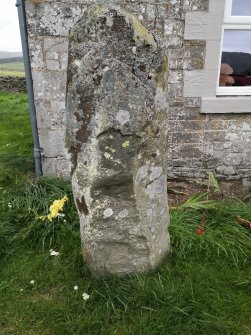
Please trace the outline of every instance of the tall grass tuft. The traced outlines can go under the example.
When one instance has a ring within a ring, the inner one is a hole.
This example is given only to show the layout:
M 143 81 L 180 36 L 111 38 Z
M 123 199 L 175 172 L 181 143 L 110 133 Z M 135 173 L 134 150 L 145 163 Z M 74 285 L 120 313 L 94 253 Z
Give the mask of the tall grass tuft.
M 204 212 L 192 211 L 172 212 L 172 223 L 170 227 L 170 231 L 175 248 L 172 249 L 176 259 L 182 259 L 191 258 L 199 260 L 203 260 L 209 262 L 218 259 L 223 259 L 228 262 L 230 266 L 244 266 L 251 259 L 250 234 L 248 230 L 237 224 L 236 219 L 238 215 L 250 216 L 250 204 L 245 204 L 240 202 L 237 207 L 235 202 L 227 202 L 219 202 L 218 209 L 209 211 L 205 228 L 205 233 L 202 235 L 196 235 L 196 228 L 200 225 Z

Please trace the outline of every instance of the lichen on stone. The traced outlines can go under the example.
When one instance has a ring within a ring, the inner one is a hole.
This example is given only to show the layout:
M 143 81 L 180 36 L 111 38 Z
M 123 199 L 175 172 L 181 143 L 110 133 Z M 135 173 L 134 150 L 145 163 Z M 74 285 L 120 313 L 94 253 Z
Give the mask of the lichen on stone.
M 130 142 L 129 141 L 125 141 L 122 145 L 123 148 L 128 148 L 130 146 Z
M 115 10 L 118 14 L 120 16 L 124 17 L 124 18 L 128 25 L 132 27 L 134 34 L 134 39 L 135 43 L 137 46 L 142 44 L 143 43 L 151 45 L 154 49 L 157 49 L 157 44 L 151 32 L 148 31 L 142 24 L 138 19 L 137 17 L 130 13 L 117 6 L 100 5 L 96 5 L 96 7 L 94 13 L 97 17 L 103 16 L 110 12 L 111 10 Z
M 168 60 L 166 55 L 165 55 L 162 60 L 161 64 L 157 70 L 156 69 L 155 80 L 158 86 L 162 88 L 164 90 L 166 86 L 166 77 L 168 70 Z

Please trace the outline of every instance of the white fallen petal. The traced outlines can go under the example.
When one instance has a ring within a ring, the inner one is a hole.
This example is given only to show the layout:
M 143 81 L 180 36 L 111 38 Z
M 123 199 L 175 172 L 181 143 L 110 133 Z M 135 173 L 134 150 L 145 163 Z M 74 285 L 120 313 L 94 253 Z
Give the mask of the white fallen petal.
M 53 250 L 50 252 L 50 256 L 58 256 L 59 254 L 60 253 Z
M 74 287 L 74 290 L 78 290 L 78 286 L 76 284 Z
M 30 283 L 32 285 L 34 285 L 35 281 L 36 280 L 31 280 Z
M 89 299 L 90 297 L 87 293 L 83 293 L 82 296 L 83 300 L 85 300 L 85 301 Z

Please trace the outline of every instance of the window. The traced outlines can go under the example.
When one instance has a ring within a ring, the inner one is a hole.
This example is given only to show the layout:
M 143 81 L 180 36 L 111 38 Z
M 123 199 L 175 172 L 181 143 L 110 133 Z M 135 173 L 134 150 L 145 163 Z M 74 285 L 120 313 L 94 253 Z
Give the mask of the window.
M 210 113 L 214 114 L 231 113 L 251 113 L 251 86 L 244 84 L 247 86 L 219 86 L 219 81 L 222 53 L 229 52 L 230 56 L 235 52 L 248 56 L 248 60 L 245 59 L 245 69 L 236 69 L 230 64 L 230 60 L 225 58 L 227 54 L 224 54 L 223 62 L 233 69 L 226 69 L 228 77 L 232 78 L 233 71 L 239 71 L 236 73 L 241 75 L 242 82 L 238 85 L 243 84 L 243 75 L 248 80 L 250 76 L 249 71 L 251 64 L 250 58 L 251 50 L 251 40 L 250 36 L 251 26 L 251 0 L 210 0 L 209 5 L 208 12 L 192 11 L 186 12 L 185 19 L 185 29 L 184 34 L 185 40 L 206 40 L 206 49 L 205 60 L 203 69 L 184 70 L 184 84 L 183 97 L 201 97 L 201 113 Z
M 225 10 L 220 58 L 219 77 L 217 91 L 217 95 L 251 95 L 251 0 L 225 0 Z

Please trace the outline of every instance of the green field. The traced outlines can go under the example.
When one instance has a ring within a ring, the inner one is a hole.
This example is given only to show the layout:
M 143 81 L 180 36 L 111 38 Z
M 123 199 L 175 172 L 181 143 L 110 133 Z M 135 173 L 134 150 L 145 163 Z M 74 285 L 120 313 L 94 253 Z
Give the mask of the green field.
M 0 64 L 0 76 L 18 76 L 22 77 L 25 75 L 24 72 L 24 64 L 22 63 L 18 63 L 12 62 L 14 63 L 8 63 Z
M 224 199 L 219 201 L 214 209 L 180 209 L 171 211 L 170 233 L 172 244 L 172 252 L 158 269 L 149 274 L 136 275 L 98 279 L 92 277 L 81 255 L 79 224 L 69 181 L 56 178 L 34 178 L 31 134 L 26 94 L 0 94 L 0 177 L 0 331 L 1 335 L 158 335 L 251 335 L 251 240 L 250 230 L 244 228 L 236 222 L 237 215 L 251 221 L 251 200 L 245 202 L 235 199 Z M 64 208 L 63 216 L 55 218 L 52 222 L 40 219 L 40 215 L 46 215 L 53 201 L 66 195 L 69 199 Z M 197 234 L 196 229 L 203 223 L 204 234 Z M 59 252 L 59 256 L 50 256 L 50 248 Z M 88 293 L 89 299 L 83 300 L 82 293 Z
M 27 172 L 33 169 L 33 148 L 31 130 L 28 108 L 28 102 L 27 95 L 19 93 L 15 94 L 5 93 L 0 93 L 0 125 L 1 123 L 0 132 L 0 187 L 17 182 L 22 176 L 26 176 Z

